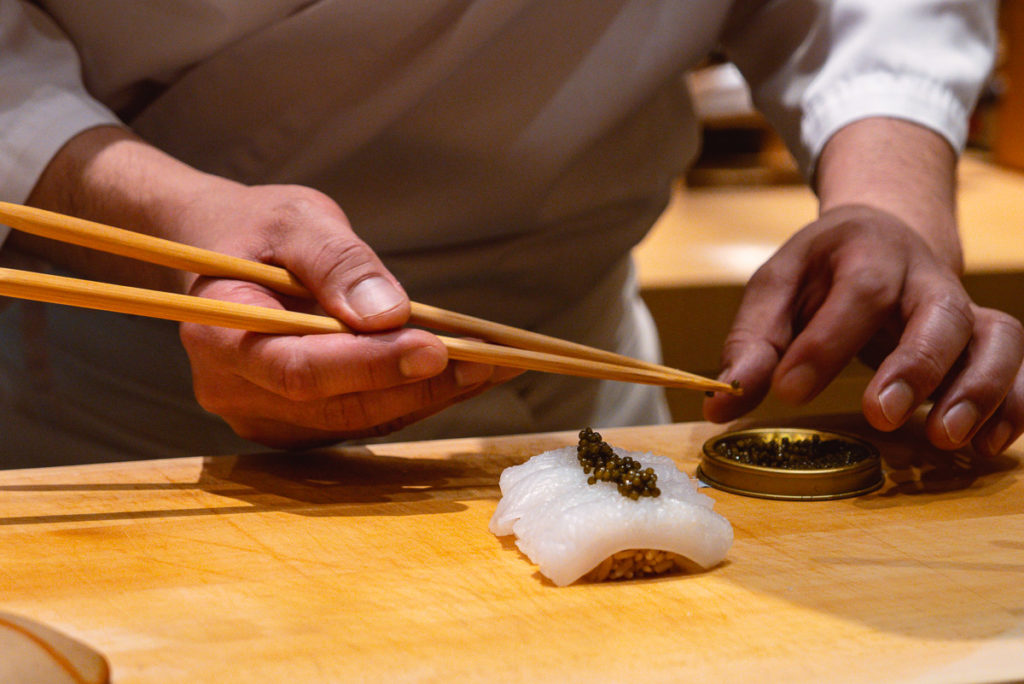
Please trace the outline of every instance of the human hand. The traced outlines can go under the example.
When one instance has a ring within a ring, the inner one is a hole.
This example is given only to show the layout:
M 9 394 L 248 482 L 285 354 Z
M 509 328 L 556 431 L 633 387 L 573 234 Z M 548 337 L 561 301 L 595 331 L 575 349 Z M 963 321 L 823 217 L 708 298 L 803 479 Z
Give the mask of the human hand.
M 398 282 L 353 230 L 341 209 L 325 195 L 304 186 L 247 186 L 194 169 L 169 156 L 119 126 L 88 129 L 68 142 L 48 165 L 29 198 L 29 204 L 241 257 L 282 266 L 296 275 L 317 299 L 313 302 L 285 297 L 253 283 L 188 275 L 24 234 L 12 235 L 10 242 L 26 253 L 41 256 L 82 275 L 140 286 L 173 289 L 203 296 L 275 308 L 325 311 L 359 333 L 280 337 L 185 323 L 180 335 L 191 360 L 195 394 L 201 405 L 224 419 L 240 436 L 276 447 L 295 447 L 385 433 L 446 408 L 518 373 L 466 362 L 449 363 L 446 349 L 437 337 L 423 330 L 402 328 L 409 315 L 409 301 Z
M 426 331 L 402 328 L 409 315 L 409 302 L 401 287 L 368 246 L 355 235 L 341 209 L 329 198 L 308 188 L 295 186 L 220 187 L 213 200 L 189 203 L 176 217 L 176 232 L 199 236 L 198 227 L 207 227 L 203 238 L 190 240 L 213 250 L 284 266 L 317 296 L 316 306 L 360 333 L 297 336 L 267 335 L 193 324 L 181 325 L 181 339 L 191 360 L 195 395 L 204 408 L 222 417 L 240 436 L 275 447 L 293 447 L 384 434 L 436 412 L 515 374 L 486 365 L 461 362 L 448 363 L 447 351 L 438 338 Z M 253 283 L 200 277 L 190 288 L 192 294 L 262 306 L 308 310 L 315 304 L 285 297 Z
M 848 205 L 832 208 L 789 240 L 751 279 L 723 351 L 723 380 L 738 380 L 744 387 L 743 397 L 717 395 L 705 401 L 705 417 L 716 422 L 728 421 L 754 408 L 771 389 L 782 399 L 801 403 L 814 397 L 857 355 L 877 369 L 862 397 L 862 411 L 872 426 L 888 432 L 904 424 L 916 408 L 931 399 L 925 426 L 929 441 L 941 449 L 956 449 L 970 442 L 983 455 L 998 454 L 1024 431 L 1024 335 L 1020 322 L 1006 314 L 974 304 L 949 266 L 937 257 L 921 237 L 901 220 L 879 209 Z

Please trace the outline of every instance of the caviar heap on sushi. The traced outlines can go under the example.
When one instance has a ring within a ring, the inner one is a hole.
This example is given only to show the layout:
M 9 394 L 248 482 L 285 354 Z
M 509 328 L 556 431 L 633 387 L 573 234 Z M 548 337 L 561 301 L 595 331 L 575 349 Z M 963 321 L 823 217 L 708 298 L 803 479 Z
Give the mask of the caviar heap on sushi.
M 726 519 L 712 510 L 714 500 L 698 491 L 697 483 L 668 456 L 628 451 L 606 444 L 599 434 L 588 428 L 581 431 L 579 443 L 537 454 L 524 463 L 506 468 L 498 478 L 502 496 L 490 521 L 490 530 L 498 536 L 515 535 L 517 547 L 555 584 L 562 587 L 578 580 L 597 581 L 650 577 L 670 572 L 712 568 L 723 560 L 733 540 L 733 530 Z
M 600 433 L 593 431 L 589 426 L 580 431 L 577 452 L 578 460 L 585 474 L 591 475 L 586 482 L 592 485 L 600 481 L 618 484 L 618 492 L 623 496 L 636 500 L 643 496 L 656 497 L 661 493 L 657 486 L 657 475 L 651 467 L 643 468 L 640 462 L 629 456 L 618 456 L 610 445 L 604 442 Z

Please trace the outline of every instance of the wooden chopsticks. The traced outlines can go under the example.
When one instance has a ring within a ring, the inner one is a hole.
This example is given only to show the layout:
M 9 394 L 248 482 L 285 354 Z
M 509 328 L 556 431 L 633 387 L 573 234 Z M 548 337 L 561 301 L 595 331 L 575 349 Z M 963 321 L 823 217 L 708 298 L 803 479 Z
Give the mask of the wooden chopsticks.
M 430 306 L 413 302 L 410 321 L 416 325 L 481 338 L 498 344 L 441 336 L 451 358 L 522 369 L 736 394 L 741 390 L 728 384 L 683 371 Z M 145 316 L 279 334 L 305 334 L 329 332 L 351 332 L 339 321 L 328 317 L 227 302 L 211 299 L 0 268 L 0 295 Z M 309 291 L 285 269 L 27 206 L 0 202 L 0 219 L 12 228 L 52 239 L 207 276 L 226 277 L 259 283 L 283 294 L 311 298 Z

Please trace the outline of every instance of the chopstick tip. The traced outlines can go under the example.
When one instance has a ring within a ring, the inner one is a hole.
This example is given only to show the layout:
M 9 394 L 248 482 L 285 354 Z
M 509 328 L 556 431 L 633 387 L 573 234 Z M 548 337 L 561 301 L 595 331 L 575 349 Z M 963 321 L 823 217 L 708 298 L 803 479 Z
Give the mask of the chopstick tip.
M 735 396 L 743 396 L 743 388 L 738 380 L 733 380 L 727 384 L 720 382 L 716 382 L 716 388 L 707 390 L 705 392 L 705 396 L 712 397 L 719 391 Z

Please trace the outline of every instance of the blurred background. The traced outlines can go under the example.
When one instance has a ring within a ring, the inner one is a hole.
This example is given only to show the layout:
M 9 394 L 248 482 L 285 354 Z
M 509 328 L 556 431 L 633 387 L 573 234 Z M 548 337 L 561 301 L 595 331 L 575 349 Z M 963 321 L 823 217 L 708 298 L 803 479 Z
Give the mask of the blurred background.
M 785 147 L 751 105 L 745 82 L 733 66 L 719 59 L 691 75 L 689 81 L 705 129 L 702 154 L 694 168 L 676 183 L 672 200 L 652 232 L 635 250 L 643 295 L 660 328 L 666 364 L 712 377 L 718 374 L 720 349 L 748 277 L 785 239 L 816 216 L 816 199 L 801 179 Z M 1024 321 L 1024 0 L 1002 0 L 1000 50 L 996 68 L 972 118 L 969 147 L 960 166 L 960 217 L 966 264 L 965 286 L 979 304 L 1003 310 Z M 759 417 L 859 411 L 861 395 L 871 371 L 854 362 L 828 390 L 806 407 L 792 407 L 770 399 L 756 411 Z M 669 389 L 673 419 L 683 421 L 700 419 L 701 394 Z

